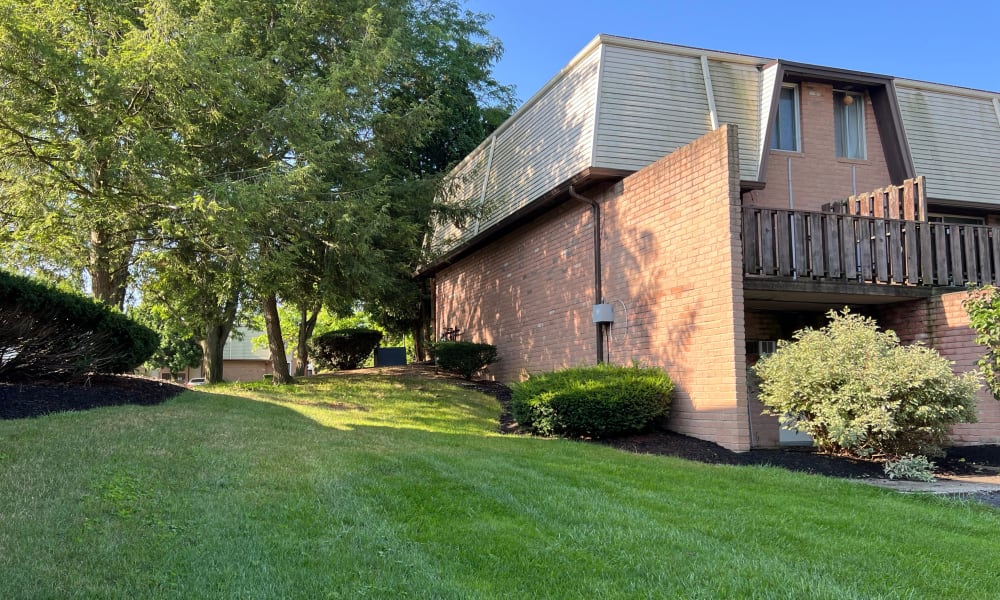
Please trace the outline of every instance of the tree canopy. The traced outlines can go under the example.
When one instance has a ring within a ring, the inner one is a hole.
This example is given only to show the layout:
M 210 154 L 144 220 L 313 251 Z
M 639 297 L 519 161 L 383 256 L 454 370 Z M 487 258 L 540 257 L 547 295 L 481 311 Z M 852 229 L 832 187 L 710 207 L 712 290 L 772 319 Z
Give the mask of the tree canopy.
M 512 91 L 493 80 L 491 69 L 503 49 L 485 28 L 487 17 L 465 11 L 457 0 L 299 1 L 292 3 L 233 0 L 55 0 L 45 3 L 0 0 L 0 189 L 0 264 L 39 276 L 72 281 L 105 303 L 122 308 L 132 290 L 169 305 L 169 313 L 185 321 L 201 342 L 214 379 L 221 378 L 221 345 L 241 313 L 289 304 L 312 314 L 323 306 L 343 307 L 362 299 L 383 307 L 384 321 L 411 327 L 419 310 L 420 290 L 409 278 L 420 257 L 421 242 L 437 210 L 434 197 L 443 172 L 477 145 L 512 110 Z

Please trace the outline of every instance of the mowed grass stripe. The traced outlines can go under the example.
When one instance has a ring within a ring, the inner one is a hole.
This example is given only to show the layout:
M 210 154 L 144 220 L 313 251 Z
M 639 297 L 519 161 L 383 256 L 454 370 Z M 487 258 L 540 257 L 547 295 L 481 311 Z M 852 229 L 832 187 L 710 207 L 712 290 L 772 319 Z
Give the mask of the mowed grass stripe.
M 898 494 L 853 483 L 759 467 L 718 467 L 662 457 L 632 455 L 598 445 L 495 434 L 498 408 L 494 399 L 436 381 L 336 376 L 279 389 L 260 384 L 210 388 L 152 407 L 115 407 L 0 424 L 0 597 L 237 597 L 594 598 L 725 597 L 896 598 L 1000 596 L 996 547 L 1000 512 L 973 504 Z

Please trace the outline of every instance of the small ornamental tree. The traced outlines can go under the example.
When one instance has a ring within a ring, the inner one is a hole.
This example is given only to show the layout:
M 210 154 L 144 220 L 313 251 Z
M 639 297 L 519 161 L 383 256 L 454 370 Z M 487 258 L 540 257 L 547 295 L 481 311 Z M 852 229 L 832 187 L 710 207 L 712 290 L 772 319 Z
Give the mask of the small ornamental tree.
M 983 377 L 994 398 L 1000 400 L 1000 292 L 993 286 L 974 287 L 970 288 L 969 296 L 963 303 L 963 307 L 970 318 L 970 326 L 976 333 L 976 343 L 986 348 L 986 353 L 978 362 L 979 370 Z
M 909 453 L 938 455 L 953 423 L 975 422 L 975 393 L 979 386 L 975 374 L 954 375 L 950 362 L 933 350 L 918 344 L 903 346 L 893 331 L 880 331 L 873 319 L 854 314 L 845 309 L 841 313 L 830 311 L 828 325 L 818 330 L 807 328 L 796 332 L 793 341 L 780 341 L 775 353 L 760 360 L 753 369 L 760 378 L 760 399 L 769 414 L 781 417 L 785 425 L 809 434 L 822 450 L 863 457 L 886 456 L 893 457 Z
M 172 374 L 182 372 L 187 368 L 195 368 L 201 364 L 204 354 L 200 345 L 193 336 L 180 334 L 173 332 L 161 333 L 161 343 L 159 347 L 146 364 L 156 368 L 165 369 Z

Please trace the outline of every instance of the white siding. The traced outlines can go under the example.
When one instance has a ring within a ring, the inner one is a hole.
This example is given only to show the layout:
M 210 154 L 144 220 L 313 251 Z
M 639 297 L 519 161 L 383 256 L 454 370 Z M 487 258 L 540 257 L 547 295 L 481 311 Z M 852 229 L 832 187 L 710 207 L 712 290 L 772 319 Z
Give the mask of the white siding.
M 758 170 L 763 161 L 764 154 L 768 149 L 764 147 L 767 131 L 771 127 L 770 118 L 770 110 L 772 105 L 775 82 L 779 64 L 775 63 L 761 70 L 760 80 L 759 122 L 758 153 L 758 161 L 757 166 Z M 764 173 L 759 173 L 756 179 L 761 180 L 764 178 Z
M 447 223 L 434 231 L 432 249 L 439 252 L 446 251 L 484 231 L 519 209 L 591 166 L 601 46 L 595 44 L 589 52 L 577 58 L 567 70 L 537 96 L 531 99 L 497 130 L 485 197 L 481 196 L 491 139 L 485 141 L 456 168 L 448 195 L 451 202 L 472 209 L 477 216 L 462 229 Z
M 986 203 L 1000 205 L 1000 126 L 992 99 L 999 96 L 958 89 L 951 93 L 940 85 L 928 90 L 918 84 L 896 81 L 896 90 L 902 118 L 916 173 L 927 177 L 927 197 L 939 200 Z
M 584 58 L 578 62 L 557 82 L 498 134 L 480 228 L 485 229 L 589 167 L 591 161 L 601 50 L 598 45 Z
M 237 327 L 227 340 L 223 349 L 223 360 L 269 360 L 271 355 L 267 343 L 265 332 L 242 327 Z M 254 340 L 261 339 L 255 346 Z
M 700 55 L 609 45 L 605 49 L 604 68 L 599 95 L 601 109 L 597 128 L 594 166 L 617 169 L 638 170 L 711 131 L 711 118 Z M 742 178 L 754 179 L 757 173 L 758 139 L 758 71 L 754 64 L 710 59 L 709 69 L 720 124 L 736 124 L 739 128 Z
M 474 214 L 478 214 L 480 201 L 491 138 L 489 138 L 458 165 L 446 182 L 444 195 L 451 204 L 471 210 Z M 431 246 L 433 252 L 444 252 L 471 238 L 476 233 L 477 223 L 475 218 L 460 229 L 454 222 L 441 223 L 434 229 Z
M 734 124 L 738 126 L 740 161 L 740 175 L 742 179 L 752 180 L 757 179 L 757 174 L 759 139 L 759 71 L 755 65 L 709 60 L 713 91 L 720 124 Z
M 516 211 L 591 167 L 635 172 L 712 130 L 710 112 L 701 60 L 707 56 L 719 123 L 739 126 L 741 177 L 755 180 L 760 153 L 760 76 L 758 70 L 764 59 L 601 35 L 497 130 L 492 160 L 488 159 L 491 141 L 487 139 L 453 171 L 448 197 L 452 203 L 468 208 L 476 216 L 462 228 L 447 223 L 436 228 L 431 247 L 439 255 L 486 231 Z
M 679 55 L 634 48 L 610 45 L 605 48 L 604 69 L 600 93 L 601 114 L 595 139 L 595 166 L 615 169 L 638 170 L 710 131 L 711 120 L 699 56 Z

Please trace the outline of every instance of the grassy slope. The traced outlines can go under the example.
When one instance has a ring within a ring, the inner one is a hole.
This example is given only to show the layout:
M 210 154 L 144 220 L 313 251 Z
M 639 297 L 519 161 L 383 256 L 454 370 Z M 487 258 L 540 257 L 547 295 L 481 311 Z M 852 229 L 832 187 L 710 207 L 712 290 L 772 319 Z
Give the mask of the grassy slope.
M 714 467 L 666 458 L 630 455 L 608 448 L 575 442 L 496 436 L 494 400 L 436 382 L 371 379 L 298 386 L 278 393 L 267 387 L 189 392 L 159 407 L 119 407 L 0 424 L 0 597 L 329 597 L 338 598 L 603 597 L 1000 598 L 999 511 L 928 497 L 904 496 L 864 485 L 761 468 Z

